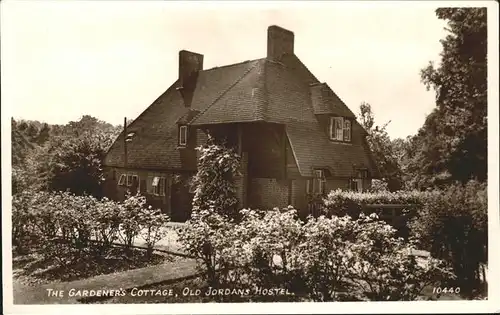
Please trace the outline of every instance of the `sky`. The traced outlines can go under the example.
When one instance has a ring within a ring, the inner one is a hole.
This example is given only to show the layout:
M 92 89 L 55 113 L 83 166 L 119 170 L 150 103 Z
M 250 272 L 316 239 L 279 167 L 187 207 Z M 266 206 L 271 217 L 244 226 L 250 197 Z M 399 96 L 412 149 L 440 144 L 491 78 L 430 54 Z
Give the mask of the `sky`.
M 317 78 L 331 87 L 355 114 L 363 101 L 371 104 L 378 126 L 391 121 L 387 128 L 390 138 L 405 137 L 416 133 L 435 105 L 433 90 L 428 91 L 420 81 L 420 70 L 431 61 L 438 62 L 441 49 L 440 39 L 445 38 L 444 21 L 437 19 L 432 1 L 424 5 L 372 2 L 348 5 L 340 2 L 296 3 L 181 3 L 161 1 L 39 1 L 6 1 L 1 2 L 2 110 L 17 119 L 37 120 L 52 123 L 63 124 L 87 114 L 114 124 L 121 124 L 124 117 L 135 118 L 142 112 L 176 80 L 178 73 L 178 52 L 184 49 L 204 54 L 204 69 L 265 57 L 267 41 L 267 26 L 278 25 L 295 32 L 295 53 Z

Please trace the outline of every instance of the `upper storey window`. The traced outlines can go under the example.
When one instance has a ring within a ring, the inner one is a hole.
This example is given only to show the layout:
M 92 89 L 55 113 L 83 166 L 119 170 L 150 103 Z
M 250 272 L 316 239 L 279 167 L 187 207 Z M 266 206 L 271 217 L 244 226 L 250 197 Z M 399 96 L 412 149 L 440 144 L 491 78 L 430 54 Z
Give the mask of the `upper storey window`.
M 330 124 L 329 128 L 330 138 L 332 140 L 346 142 L 351 142 L 351 134 L 352 136 L 351 125 L 352 123 L 350 119 L 342 117 L 330 117 Z
M 184 125 L 179 127 L 179 145 L 182 146 L 186 146 L 187 144 L 187 135 L 188 137 L 187 129 L 188 127 Z

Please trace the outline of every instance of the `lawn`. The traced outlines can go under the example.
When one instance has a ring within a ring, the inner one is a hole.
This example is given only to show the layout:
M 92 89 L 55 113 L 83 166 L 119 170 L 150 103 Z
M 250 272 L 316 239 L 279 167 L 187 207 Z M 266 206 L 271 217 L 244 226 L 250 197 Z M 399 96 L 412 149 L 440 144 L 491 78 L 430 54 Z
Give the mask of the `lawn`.
M 54 257 L 47 257 L 38 252 L 22 255 L 13 254 L 13 280 L 25 286 L 34 286 L 51 283 L 65 282 L 89 278 L 95 276 L 150 266 L 173 261 L 181 258 L 177 256 L 161 253 L 155 253 L 150 257 L 146 257 L 146 251 L 141 249 L 133 249 L 129 255 L 125 255 L 122 247 L 115 247 L 108 252 L 105 256 L 100 255 L 97 251 L 91 251 L 86 255 L 80 257 L 64 265 L 60 264 Z

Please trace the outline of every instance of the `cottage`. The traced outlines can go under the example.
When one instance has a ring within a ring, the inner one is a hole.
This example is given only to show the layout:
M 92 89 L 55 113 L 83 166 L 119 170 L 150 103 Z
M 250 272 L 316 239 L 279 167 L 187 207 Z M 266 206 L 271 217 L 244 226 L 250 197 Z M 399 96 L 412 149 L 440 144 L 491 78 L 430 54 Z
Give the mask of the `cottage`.
M 110 149 L 105 159 L 106 175 L 106 194 L 115 199 L 123 198 L 125 190 L 141 191 L 153 206 L 160 207 L 176 221 L 183 221 L 189 218 L 193 193 L 189 183 L 197 168 L 197 152 L 195 148 L 207 140 L 207 134 L 225 139 L 229 145 L 234 146 L 242 157 L 242 175 L 237 180 L 238 194 L 241 207 L 273 208 L 293 205 L 305 214 L 313 197 L 322 195 L 335 188 L 365 190 L 370 186 L 372 178 L 379 177 L 365 138 L 366 133 L 352 112 L 326 83 L 320 83 L 294 53 L 294 33 L 277 26 L 269 26 L 267 36 L 267 54 L 265 58 L 209 69 L 203 69 L 203 55 L 183 50 L 179 52 L 179 68 L 178 79 L 171 86 L 122 132 Z

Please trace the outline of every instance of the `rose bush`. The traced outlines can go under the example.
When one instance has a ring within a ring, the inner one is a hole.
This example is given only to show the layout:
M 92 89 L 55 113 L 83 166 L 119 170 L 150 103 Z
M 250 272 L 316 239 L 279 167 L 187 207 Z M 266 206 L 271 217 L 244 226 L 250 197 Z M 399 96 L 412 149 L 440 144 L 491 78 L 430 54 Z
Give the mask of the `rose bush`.
M 251 288 L 255 286 L 270 288 L 275 287 L 286 288 L 290 291 L 309 300 L 322 301 L 347 300 L 413 300 L 419 298 L 423 288 L 434 283 L 441 283 L 453 276 L 440 260 L 430 257 L 417 259 L 413 256 L 414 244 L 395 237 L 395 230 L 390 226 L 378 220 L 375 215 L 368 217 L 363 215 L 354 220 L 348 216 L 311 218 L 304 224 L 297 217 L 295 208 L 280 209 L 262 211 L 245 209 L 241 211 L 241 220 L 236 222 L 218 214 L 214 211 L 205 211 L 201 217 L 196 217 L 187 223 L 187 227 L 180 240 L 191 255 L 201 260 L 200 269 L 207 272 L 209 285 L 215 287 L 242 287 Z
M 158 209 L 154 209 L 150 206 L 148 206 L 141 208 L 140 221 L 140 230 L 139 237 L 145 241 L 147 252 L 148 257 L 151 257 L 154 248 L 158 241 L 167 235 L 166 224 L 171 220 L 167 215 L 163 213 Z
M 54 259 L 63 267 L 68 264 L 92 254 L 105 256 L 121 237 L 125 246 L 125 252 L 129 253 L 136 237 L 144 237 L 149 255 L 158 240 L 162 238 L 165 225 L 169 219 L 165 214 L 146 206 L 144 196 L 130 196 L 122 203 L 105 199 L 99 200 L 91 196 L 79 196 L 66 192 L 41 192 L 29 193 L 25 191 L 13 196 L 12 227 L 13 244 L 15 249 L 21 253 L 32 251 L 38 252 L 47 258 Z
M 220 275 L 217 271 L 226 268 L 226 261 L 221 253 L 225 249 L 230 247 L 231 238 L 230 237 L 234 224 L 225 216 L 217 212 L 214 207 L 210 206 L 204 210 L 193 211 L 191 219 L 187 221 L 185 226 L 178 231 L 179 242 L 182 244 L 184 251 L 193 257 L 201 261 L 200 269 L 206 273 L 208 283 L 215 286 L 217 283 L 221 282 Z

